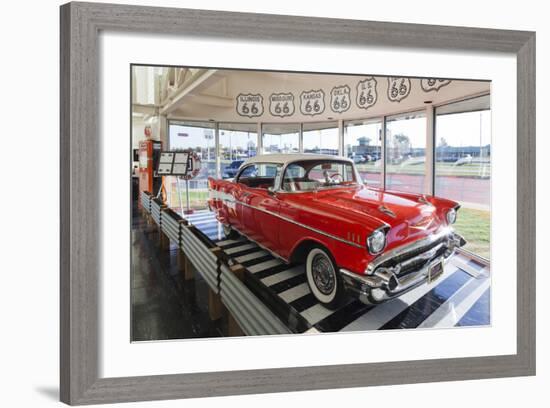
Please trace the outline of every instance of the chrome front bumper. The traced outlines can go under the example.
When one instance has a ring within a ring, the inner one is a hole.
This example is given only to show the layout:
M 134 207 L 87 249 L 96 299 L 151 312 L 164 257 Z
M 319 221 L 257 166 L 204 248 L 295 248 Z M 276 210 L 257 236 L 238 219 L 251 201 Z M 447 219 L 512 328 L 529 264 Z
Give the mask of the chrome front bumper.
M 371 262 L 367 267 L 364 275 L 360 275 L 345 269 L 339 269 L 346 289 L 366 304 L 377 304 L 405 293 L 428 281 L 430 269 L 439 262 L 445 263 L 453 254 L 456 249 L 466 244 L 464 238 L 457 234 L 451 229 L 446 229 L 424 239 L 402 246 L 383 254 Z

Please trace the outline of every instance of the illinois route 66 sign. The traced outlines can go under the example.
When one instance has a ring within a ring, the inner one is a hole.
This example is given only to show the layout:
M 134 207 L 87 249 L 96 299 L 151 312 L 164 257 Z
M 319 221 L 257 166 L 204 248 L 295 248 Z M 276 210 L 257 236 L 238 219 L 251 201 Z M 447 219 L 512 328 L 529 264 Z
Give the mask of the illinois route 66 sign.
M 351 91 L 349 85 L 345 85 L 341 86 L 337 86 L 331 89 L 331 110 L 336 113 L 342 113 L 348 110 L 350 106 L 351 102 L 350 93 Z
M 324 112 L 325 108 L 325 95 L 323 90 L 312 90 L 308 91 L 303 91 L 300 96 L 300 110 L 303 115 L 307 115 L 312 116 L 320 114 Z
M 425 79 L 421 79 L 421 87 L 425 92 L 436 91 L 437 91 L 442 87 L 451 83 L 451 80 L 442 79 L 434 78 L 427 78 Z
M 236 112 L 241 116 L 250 117 L 248 118 L 261 116 L 264 112 L 263 103 L 263 97 L 259 94 L 239 94 L 236 99 L 237 101 Z
M 377 89 L 377 81 L 372 77 L 370 77 L 358 82 L 357 87 L 357 97 L 356 102 L 358 107 L 363 109 L 367 109 L 372 106 L 376 104 L 378 96 Z
M 409 95 L 411 88 L 411 82 L 409 78 L 395 77 L 388 77 L 388 97 L 390 101 L 395 102 L 399 102 L 404 99 Z
M 294 96 L 292 93 L 275 93 L 270 95 L 269 100 L 269 108 L 271 115 L 280 117 L 284 117 L 293 115 L 295 111 Z

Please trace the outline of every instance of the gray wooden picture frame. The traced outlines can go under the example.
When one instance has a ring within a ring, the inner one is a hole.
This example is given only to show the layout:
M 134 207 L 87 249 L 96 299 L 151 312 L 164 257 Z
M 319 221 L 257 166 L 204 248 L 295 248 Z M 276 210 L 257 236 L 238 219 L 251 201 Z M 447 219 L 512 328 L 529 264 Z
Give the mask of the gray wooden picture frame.
M 61 401 L 70 404 L 87 404 L 337 388 L 534 375 L 535 371 L 535 33 L 531 32 L 333 19 L 88 3 L 69 3 L 61 7 L 61 50 L 60 124 L 61 130 L 60 287 L 61 295 L 60 318 L 60 379 Z M 517 351 L 515 355 L 307 367 L 117 378 L 98 378 L 98 315 L 100 251 L 99 207 L 97 203 L 100 191 L 99 106 L 99 57 L 98 36 L 101 30 L 248 40 L 279 41 L 355 46 L 403 47 L 507 53 L 514 53 L 517 58 Z

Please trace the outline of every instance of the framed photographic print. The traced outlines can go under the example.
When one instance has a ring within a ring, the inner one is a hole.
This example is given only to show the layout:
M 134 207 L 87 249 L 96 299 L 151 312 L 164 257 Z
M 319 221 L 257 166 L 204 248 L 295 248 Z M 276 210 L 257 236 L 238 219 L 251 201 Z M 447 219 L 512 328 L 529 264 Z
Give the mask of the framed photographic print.
M 61 7 L 61 397 L 67 404 L 87 404 L 531 375 L 535 373 L 535 33 L 527 32 L 71 2 Z

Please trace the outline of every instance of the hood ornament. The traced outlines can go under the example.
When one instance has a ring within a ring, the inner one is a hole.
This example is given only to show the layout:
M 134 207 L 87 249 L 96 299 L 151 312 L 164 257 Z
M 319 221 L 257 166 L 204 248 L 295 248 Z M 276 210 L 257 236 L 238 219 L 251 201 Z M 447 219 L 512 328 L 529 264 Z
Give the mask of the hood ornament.
M 388 215 L 393 218 L 396 218 L 396 214 L 391 210 L 385 206 L 384 205 L 380 205 L 378 208 L 378 210 L 387 215 Z

